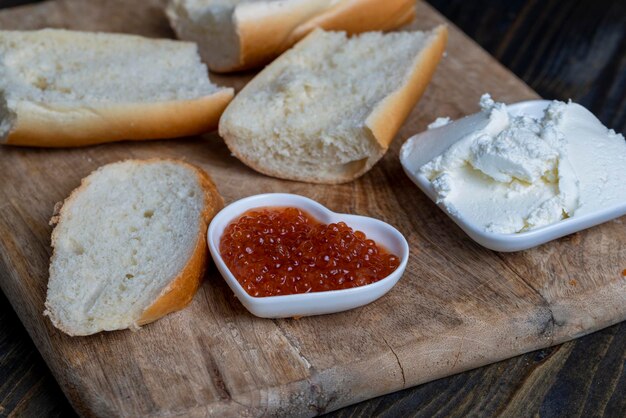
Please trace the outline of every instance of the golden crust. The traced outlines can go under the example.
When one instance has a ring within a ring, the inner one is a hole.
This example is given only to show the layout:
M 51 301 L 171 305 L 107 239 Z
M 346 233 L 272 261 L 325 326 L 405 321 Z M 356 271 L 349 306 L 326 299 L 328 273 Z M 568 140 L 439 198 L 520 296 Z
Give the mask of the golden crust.
M 244 3 L 237 7 L 234 14 L 234 21 L 239 41 L 239 62 L 226 70 L 235 71 L 256 68 L 271 61 L 295 43 L 285 44 L 290 35 L 300 24 L 316 15 L 316 10 L 319 6 L 313 0 L 310 4 L 303 3 L 295 7 L 286 5 Z
M 308 19 L 306 15 L 312 13 L 305 10 L 305 6 L 298 6 L 298 10 L 279 10 L 267 9 L 263 14 L 256 8 L 248 13 L 242 12 L 251 4 L 245 4 L 236 10 L 234 23 L 238 34 L 240 55 L 239 62 L 230 66 L 218 67 L 210 66 L 212 71 L 221 72 L 241 71 L 258 67 L 268 63 L 318 27 L 328 30 L 342 30 L 352 34 L 369 31 L 393 29 L 408 23 L 415 18 L 415 0 L 350 0 L 342 2 L 336 6 L 320 14 L 315 14 Z
M 414 64 L 412 72 L 403 85 L 377 105 L 366 121 L 366 125 L 370 130 L 382 148 L 386 150 L 413 108 L 419 100 L 430 82 L 438 64 L 444 53 L 447 42 L 448 32 L 446 26 L 440 26 L 435 29 L 436 40 L 420 53 Z
M 320 28 L 329 31 L 345 31 L 349 34 L 356 34 L 366 31 L 387 31 L 409 23 L 415 18 L 415 0 L 351 0 L 339 4 L 335 7 L 324 13 L 297 27 L 292 33 L 287 43 L 289 47 L 315 29 Z
M 137 319 L 135 325 L 140 326 L 157 320 L 169 313 L 182 309 L 191 302 L 201 283 L 208 263 L 208 248 L 206 242 L 206 236 L 209 223 L 215 215 L 224 205 L 223 200 L 211 178 L 204 170 L 183 161 L 167 158 L 153 158 L 144 160 L 125 160 L 141 164 L 167 161 L 182 165 L 194 170 L 197 175 L 204 193 L 205 204 L 201 216 L 197 243 L 184 268 L 168 285 L 151 305 L 145 309 L 140 318 Z M 88 178 L 92 173 L 81 180 L 81 184 L 63 201 L 56 204 L 49 225 L 56 226 L 63 217 L 68 204 L 72 201 L 89 185 Z M 54 326 L 70 336 L 80 335 L 65 327 L 51 314 L 46 303 L 44 315 L 49 317 Z M 55 226 L 51 235 L 51 248 L 55 248 L 57 241 L 57 230 Z M 52 258 L 56 257 L 53 252 Z
M 25 102 L 18 103 L 16 111 L 16 121 L 4 143 L 10 145 L 44 147 L 76 147 L 123 140 L 142 140 L 172 138 L 195 135 L 211 131 L 217 127 L 221 114 L 234 96 L 233 89 L 223 89 L 211 95 L 196 99 L 153 103 L 125 103 L 86 107 L 69 107 L 60 105 Z

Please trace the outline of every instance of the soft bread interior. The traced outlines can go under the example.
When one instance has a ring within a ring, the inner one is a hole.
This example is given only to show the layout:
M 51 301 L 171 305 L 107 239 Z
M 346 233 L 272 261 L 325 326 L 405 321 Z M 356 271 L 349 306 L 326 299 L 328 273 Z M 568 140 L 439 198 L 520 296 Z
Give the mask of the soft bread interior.
M 233 15 L 235 6 L 246 0 L 172 0 L 166 10 L 169 20 L 180 38 L 196 42 L 200 47 L 200 53 L 203 59 L 213 68 L 226 68 L 239 62 L 240 52 L 240 46 Z
M 46 29 L 39 31 L 0 31 L 0 137 L 8 132 L 7 126 L 12 125 L 12 119 L 5 116 L 16 112 L 18 103 L 25 102 L 60 105 L 70 107 L 94 107 L 125 103 L 130 104 L 164 102 L 200 98 L 216 92 L 220 89 L 209 81 L 206 67 L 200 60 L 196 47 L 193 43 L 165 40 L 153 40 L 136 36 Z
M 145 162 L 127 161 L 105 166 L 90 175 L 65 203 L 61 210 L 58 224 L 54 230 L 52 240 L 54 251 L 51 263 L 46 312 L 56 326 L 73 335 L 86 335 L 105 330 L 133 328 L 146 308 L 152 304 L 189 261 L 198 240 L 204 205 L 204 194 L 196 172 L 187 166 L 167 161 Z
M 384 99 L 407 82 L 419 52 L 432 41 L 433 33 L 415 32 L 398 32 L 386 34 L 371 32 L 349 38 L 342 32 L 325 32 L 318 29 L 268 67 L 243 90 L 228 107 L 220 122 L 220 132 L 233 152 L 245 162 L 264 173 L 285 178 L 308 181 L 330 182 L 346 180 L 380 158 L 388 145 L 379 143 L 366 123 L 367 118 Z

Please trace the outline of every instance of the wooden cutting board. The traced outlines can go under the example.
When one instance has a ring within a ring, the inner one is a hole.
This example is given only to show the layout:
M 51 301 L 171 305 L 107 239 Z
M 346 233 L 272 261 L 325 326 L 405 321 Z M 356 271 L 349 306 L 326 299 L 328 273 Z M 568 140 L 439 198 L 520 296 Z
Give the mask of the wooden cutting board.
M 299 416 L 319 414 L 356 402 L 578 337 L 626 319 L 626 217 L 516 255 L 496 253 L 476 245 L 415 187 L 402 172 L 397 151 L 404 140 L 441 114 L 455 118 L 477 111 L 478 96 L 488 90 L 496 99 L 508 102 L 536 98 L 536 94 L 452 25 L 448 53 L 425 95 L 404 126 L 389 153 L 370 173 L 354 183 L 337 186 L 311 185 L 268 178 L 250 170 L 233 158 L 217 135 L 180 140 L 112 144 L 73 150 L 0 148 L 0 284 L 77 412 L 87 416 L 189 415 L 194 416 Z M 411 258 L 404 277 L 388 295 L 366 307 L 339 314 L 301 319 L 267 320 L 255 318 L 239 304 L 214 267 L 207 272 L 206 281 L 189 308 L 135 332 L 125 331 L 72 339 L 57 331 L 42 314 L 48 275 L 50 218 L 54 204 L 66 197 L 82 178 L 100 165 L 128 158 L 147 158 L 156 156 L 183 158 L 206 169 L 213 177 L 227 202 L 262 192 L 290 192 L 312 197 L 336 211 L 372 216 L 391 223 L 404 233 L 411 246 Z M 172 36 L 158 0 L 60 0 L 0 13 L 0 29 L 33 29 L 47 26 L 77 29 L 139 33 L 149 36 Z M 445 20 L 427 4 L 419 4 L 416 28 L 429 28 Z M 218 83 L 241 87 L 249 76 L 213 77 Z

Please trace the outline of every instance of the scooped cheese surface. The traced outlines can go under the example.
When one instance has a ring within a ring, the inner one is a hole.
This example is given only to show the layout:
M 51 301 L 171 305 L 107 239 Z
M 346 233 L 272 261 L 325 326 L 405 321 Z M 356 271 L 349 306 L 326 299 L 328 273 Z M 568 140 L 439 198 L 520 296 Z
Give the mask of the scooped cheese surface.
M 551 224 L 569 217 L 579 216 L 626 201 L 626 142 L 622 136 L 607 128 L 590 112 L 579 104 L 554 101 L 548 107 L 541 118 L 511 115 L 504 104 L 494 102 L 488 94 L 481 98 L 481 108 L 489 121 L 480 129 L 469 132 L 440 155 L 420 168 L 419 172 L 430 180 L 437 193 L 437 198 L 449 211 L 490 232 L 509 234 L 527 231 Z

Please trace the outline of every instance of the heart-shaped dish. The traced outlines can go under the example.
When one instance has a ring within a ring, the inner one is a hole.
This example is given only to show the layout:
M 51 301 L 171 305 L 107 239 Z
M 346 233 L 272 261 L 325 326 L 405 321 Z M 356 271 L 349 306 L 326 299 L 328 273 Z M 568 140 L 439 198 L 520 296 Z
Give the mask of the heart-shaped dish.
M 207 241 L 213 259 L 222 275 L 231 289 L 244 306 L 254 315 L 265 318 L 276 318 L 318 315 L 339 312 L 355 308 L 370 303 L 384 295 L 395 285 L 402 275 L 408 262 L 409 250 L 407 241 L 399 231 L 390 225 L 377 219 L 355 215 L 335 213 L 313 200 L 299 195 L 272 193 L 257 195 L 242 199 L 227 206 L 215 216 L 208 229 Z M 230 223 L 249 210 L 264 207 L 295 207 L 307 212 L 319 221 L 326 224 L 335 223 L 342 221 L 355 230 L 363 231 L 368 237 L 400 258 L 400 266 L 388 276 L 374 283 L 358 287 L 339 290 L 279 296 L 253 297 L 246 292 L 225 264 L 219 250 L 222 234 Z

